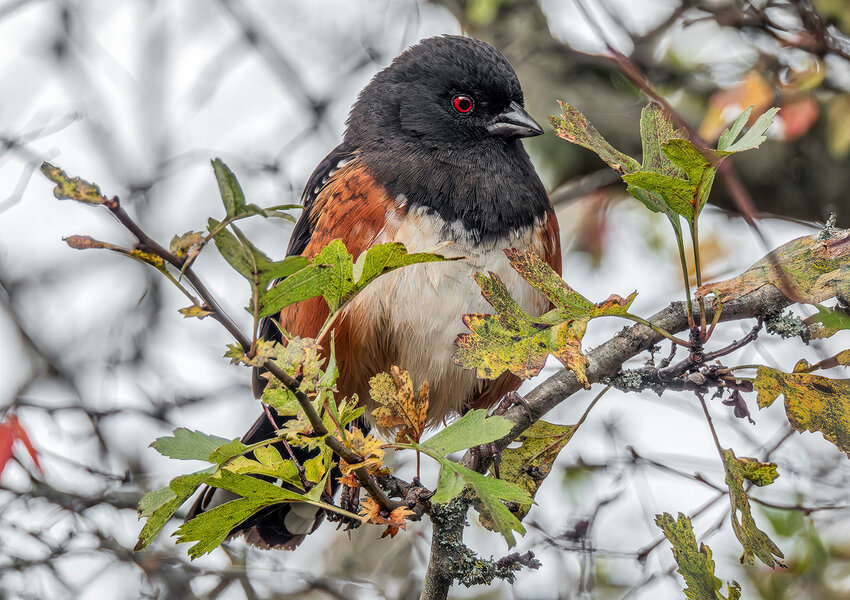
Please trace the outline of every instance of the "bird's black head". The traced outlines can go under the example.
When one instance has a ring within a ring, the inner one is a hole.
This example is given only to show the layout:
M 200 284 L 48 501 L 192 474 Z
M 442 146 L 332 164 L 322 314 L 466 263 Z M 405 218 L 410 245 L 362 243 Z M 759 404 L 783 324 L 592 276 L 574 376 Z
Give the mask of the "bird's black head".
M 353 150 L 379 183 L 394 197 L 404 197 L 412 208 L 421 208 L 439 215 L 456 232 L 460 228 L 474 240 L 497 239 L 512 230 L 530 225 L 549 209 L 548 197 L 519 139 L 542 134 L 544 130 L 524 111 L 522 90 L 514 70 L 504 56 L 490 44 L 474 39 L 448 35 L 426 39 L 402 53 L 386 68 L 377 74 L 360 94 L 349 115 L 344 144 Z
M 357 148 L 386 142 L 387 137 L 412 142 L 437 151 L 466 149 L 475 144 L 539 135 L 544 132 L 523 109 L 523 94 L 514 70 L 503 54 L 487 43 L 476 39 L 448 35 L 426 39 L 398 56 L 388 67 L 376 75 L 360 95 L 350 114 L 345 142 Z

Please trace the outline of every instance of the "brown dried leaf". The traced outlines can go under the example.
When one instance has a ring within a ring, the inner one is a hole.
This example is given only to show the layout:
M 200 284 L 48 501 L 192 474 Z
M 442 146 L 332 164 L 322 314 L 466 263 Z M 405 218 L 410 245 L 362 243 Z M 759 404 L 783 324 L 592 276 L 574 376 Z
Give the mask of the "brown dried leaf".
M 426 425 L 429 402 L 429 385 L 426 379 L 420 388 L 418 397 L 414 396 L 412 379 L 407 371 L 393 366 L 390 373 L 379 373 L 370 379 L 370 397 L 381 406 L 372 411 L 378 426 L 389 429 L 395 429 L 395 443 L 419 442 Z
M 382 516 L 380 507 L 372 498 L 368 497 L 360 504 L 360 514 L 367 522 L 379 525 L 388 525 L 380 538 L 388 536 L 393 537 L 398 533 L 400 529 L 406 529 L 406 521 L 409 516 L 416 513 L 406 507 L 399 507 L 390 512 L 387 518 Z

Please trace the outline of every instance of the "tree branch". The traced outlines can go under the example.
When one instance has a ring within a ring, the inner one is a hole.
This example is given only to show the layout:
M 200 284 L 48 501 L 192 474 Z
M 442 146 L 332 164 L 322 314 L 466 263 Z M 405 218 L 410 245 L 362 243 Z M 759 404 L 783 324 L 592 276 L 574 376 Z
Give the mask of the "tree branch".
M 465 549 L 462 543 L 465 518 L 440 519 L 433 513 L 434 528 L 430 559 L 420 600 L 445 600 L 454 577 L 454 571 L 459 555 L 458 544 Z M 525 396 L 525 406 L 513 406 L 501 416 L 515 423 L 510 432 L 494 444 L 498 450 L 503 450 L 532 424 L 554 407 L 584 388 L 571 371 L 561 370 L 547 379 Z M 613 338 L 587 353 L 588 363 L 586 374 L 591 384 L 615 376 L 627 360 L 652 347 L 664 339 L 662 335 L 643 325 L 636 325 L 622 330 Z M 752 293 L 724 304 L 719 321 L 729 321 L 756 318 L 782 310 L 792 303 L 774 285 L 765 285 Z M 676 302 L 649 318 L 654 325 L 672 333 L 678 333 L 689 328 L 684 302 Z M 476 460 L 468 450 L 461 461 L 464 466 L 485 470 L 493 459 L 489 454 L 479 455 Z M 707 318 L 713 318 L 715 309 L 707 308 Z

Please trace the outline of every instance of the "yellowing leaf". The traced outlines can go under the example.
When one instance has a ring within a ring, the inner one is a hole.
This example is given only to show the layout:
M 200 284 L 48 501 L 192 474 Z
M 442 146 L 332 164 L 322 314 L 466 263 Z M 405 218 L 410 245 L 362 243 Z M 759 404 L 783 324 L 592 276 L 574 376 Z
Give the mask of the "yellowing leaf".
M 738 600 L 740 596 L 740 585 L 732 580 L 727 584 L 728 596 L 724 596 L 719 592 L 723 582 L 714 575 L 715 565 L 710 548 L 704 544 L 697 545 L 692 525 L 690 519 L 680 512 L 676 520 L 668 513 L 656 515 L 655 521 L 673 547 L 672 551 L 678 566 L 677 572 L 683 576 L 686 584 L 684 594 L 688 600 Z
M 189 231 L 181 235 L 173 237 L 169 245 L 169 251 L 178 258 L 182 258 L 193 255 L 196 247 L 203 243 L 205 236 L 204 232 Z
M 55 197 L 60 200 L 69 199 L 96 205 L 105 204 L 109 201 L 102 193 L 98 186 L 81 179 L 82 178 L 71 178 L 61 169 L 44 162 L 41 166 L 41 171 L 45 176 L 56 184 L 53 192 Z
M 340 469 L 344 476 L 358 468 L 363 467 L 367 468 L 370 472 L 378 471 L 381 467 L 385 452 L 382 448 L 383 442 L 372 435 L 364 436 L 363 432 L 357 427 L 353 427 L 344 440 L 345 445 L 360 457 L 362 461 L 351 465 L 340 459 Z
M 129 257 L 150 265 L 162 272 L 167 273 L 164 260 L 156 254 L 138 249 L 128 249 L 109 243 L 100 241 L 88 236 L 73 235 L 63 239 L 71 248 L 78 249 L 106 249 Z
M 194 317 L 201 319 L 213 313 L 213 311 L 208 310 L 200 306 L 196 305 L 191 306 L 179 309 L 180 314 L 187 318 Z
M 390 373 L 379 373 L 370 379 L 370 395 L 373 401 L 381 405 L 371 412 L 375 418 L 377 426 L 388 429 L 396 429 L 395 442 L 418 442 L 426 426 L 429 401 L 429 386 L 427 380 L 422 384 L 418 396 L 414 396 L 413 384 L 409 373 L 393 366 Z
M 596 317 L 625 315 L 636 294 L 623 298 L 613 295 L 601 303 L 594 304 L 567 285 L 548 264 L 532 253 L 510 249 L 505 251 L 511 264 L 528 283 L 540 291 L 555 305 L 555 309 L 538 318 L 528 315 L 511 297 L 506 287 L 496 274 L 476 274 L 476 279 L 486 300 L 494 307 L 498 315 L 468 314 L 463 316 L 463 321 L 472 332 L 459 334 L 455 340 L 456 350 L 453 357 L 455 363 L 469 369 L 476 369 L 479 377 L 494 379 L 507 370 L 522 378 L 532 377 L 541 370 L 548 355 L 552 354 L 571 370 L 585 387 L 589 387 L 585 372 L 587 361 L 581 350 L 581 341 L 589 320 Z
M 575 430 L 575 426 L 558 425 L 538 420 L 515 440 L 521 444 L 518 448 L 508 448 L 502 451 L 500 466 L 500 479 L 515 483 L 527 491 L 532 499 L 551 471 L 553 464 L 559 453 L 570 440 Z M 531 504 L 519 504 L 515 509 L 510 507 L 512 513 L 521 520 L 531 508 Z M 494 473 L 492 466 L 490 472 Z
M 234 343 L 227 346 L 228 350 L 224 355 L 225 358 L 230 358 L 231 364 L 241 364 L 252 367 L 259 367 L 268 360 L 277 356 L 279 343 L 272 341 L 268 341 L 261 338 L 255 342 L 253 356 L 249 356 L 243 349 L 240 344 Z
M 760 409 L 769 406 L 782 394 L 785 399 L 785 409 L 788 420 L 797 431 L 821 432 L 825 438 L 834 444 L 845 453 L 850 453 L 850 379 L 831 379 L 807 373 L 786 373 L 763 366 L 758 369 L 754 386 L 758 394 L 758 402 Z
M 705 284 L 696 292 L 699 298 L 713 292 L 721 301 L 729 301 L 743 296 L 769 284 L 776 287 L 792 300 L 816 304 L 833 297 L 850 298 L 850 230 L 834 230 L 820 234 L 797 238 L 778 248 L 752 266 L 743 274 L 722 282 Z M 786 282 L 792 286 L 787 290 Z
M 567 103 L 558 100 L 563 116 L 550 115 L 549 119 L 555 130 L 556 135 L 570 142 L 584 147 L 593 151 L 612 168 L 620 173 L 631 173 L 640 170 L 640 164 L 633 158 L 617 150 L 601 136 L 597 130 L 590 124 L 581 112 Z
M 751 510 L 748 498 L 743 488 L 744 478 L 759 486 L 769 485 L 778 477 L 775 463 L 762 463 L 756 459 L 744 457 L 738 459 L 731 450 L 721 449 L 726 475 L 726 483 L 729 489 L 729 495 L 732 512 L 731 519 L 733 529 L 743 548 L 743 552 L 740 558 L 740 563 L 753 565 L 755 556 L 772 568 L 775 564 L 784 565 L 780 559 L 784 557 L 783 553 L 767 535 L 756 526 Z

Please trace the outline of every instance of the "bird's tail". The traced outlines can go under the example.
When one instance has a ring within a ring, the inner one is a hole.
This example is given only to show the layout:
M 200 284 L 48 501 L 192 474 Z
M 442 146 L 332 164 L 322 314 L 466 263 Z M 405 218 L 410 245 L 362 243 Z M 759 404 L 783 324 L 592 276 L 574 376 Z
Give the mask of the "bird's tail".
M 232 529 L 227 539 L 241 535 L 249 544 L 266 549 L 294 549 L 322 523 L 325 511 L 312 505 L 304 503 L 285 503 L 266 507 Z M 206 511 L 239 497 L 235 494 L 226 490 L 205 486 L 186 517 L 186 522 Z M 246 445 L 273 438 L 276 430 L 283 427 L 289 418 L 279 416 L 270 409 L 276 424 L 276 429 L 265 414 L 261 415 L 248 432 L 241 438 Z M 316 453 L 299 448 L 291 448 L 296 458 L 302 466 L 305 461 L 313 457 Z M 282 456 L 288 456 L 288 451 L 280 444 L 275 444 Z M 331 477 L 333 492 L 338 484 L 335 477 Z M 270 477 L 256 476 L 267 481 L 274 481 Z M 247 454 L 248 458 L 253 458 L 253 454 Z

